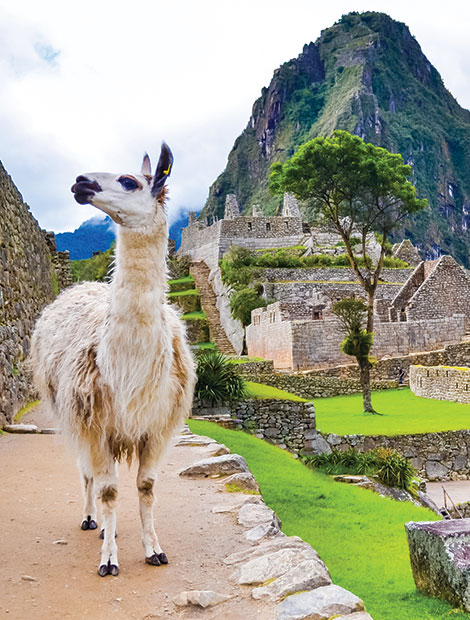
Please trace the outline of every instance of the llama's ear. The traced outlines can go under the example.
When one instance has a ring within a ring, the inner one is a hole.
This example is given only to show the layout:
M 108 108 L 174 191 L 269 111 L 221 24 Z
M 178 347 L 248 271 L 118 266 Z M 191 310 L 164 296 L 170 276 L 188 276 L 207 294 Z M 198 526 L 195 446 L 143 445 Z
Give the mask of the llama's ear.
M 151 176 L 151 164 L 150 159 L 147 153 L 145 153 L 142 164 L 141 169 L 141 174 L 144 176 Z
M 171 171 L 173 163 L 173 156 L 171 151 L 167 144 L 164 141 L 162 144 L 160 156 L 154 178 L 151 192 L 154 197 L 159 196 Z

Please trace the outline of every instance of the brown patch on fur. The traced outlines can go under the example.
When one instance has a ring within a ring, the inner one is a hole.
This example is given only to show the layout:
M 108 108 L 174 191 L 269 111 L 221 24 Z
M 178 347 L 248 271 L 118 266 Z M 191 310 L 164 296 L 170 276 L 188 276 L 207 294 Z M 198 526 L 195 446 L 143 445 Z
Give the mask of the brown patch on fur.
M 155 481 L 156 480 L 151 479 L 147 479 L 143 481 L 138 486 L 138 491 L 145 496 L 152 496 L 153 498 L 153 488 Z
M 109 503 L 114 502 L 117 498 L 117 496 L 118 492 L 116 487 L 112 485 L 108 485 L 103 488 L 100 494 L 100 499 L 105 503 Z
M 143 175 L 146 179 L 149 185 L 150 185 L 153 179 L 152 175 Z
M 120 461 L 125 458 L 130 466 L 133 456 L 135 447 L 132 441 L 118 437 L 112 434 L 108 439 L 108 444 L 110 451 L 112 455 L 115 460 Z
M 164 185 L 160 193 L 157 197 L 157 201 L 161 206 L 165 206 L 165 205 L 167 198 L 168 193 L 168 189 L 166 185 Z

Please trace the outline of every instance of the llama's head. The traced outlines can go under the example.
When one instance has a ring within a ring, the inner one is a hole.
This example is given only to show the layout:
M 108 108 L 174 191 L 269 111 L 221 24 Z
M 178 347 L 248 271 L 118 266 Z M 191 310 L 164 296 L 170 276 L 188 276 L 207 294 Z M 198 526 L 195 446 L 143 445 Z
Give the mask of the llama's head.
M 148 155 L 144 156 L 140 175 L 103 173 L 88 173 L 78 176 L 75 183 L 71 189 L 77 202 L 81 204 L 89 203 L 106 213 L 117 223 L 128 228 L 142 228 L 166 223 L 164 205 L 166 188 L 164 186 L 172 168 L 173 156 L 167 144 L 163 142 L 159 160 L 155 174 L 151 176 L 151 167 Z

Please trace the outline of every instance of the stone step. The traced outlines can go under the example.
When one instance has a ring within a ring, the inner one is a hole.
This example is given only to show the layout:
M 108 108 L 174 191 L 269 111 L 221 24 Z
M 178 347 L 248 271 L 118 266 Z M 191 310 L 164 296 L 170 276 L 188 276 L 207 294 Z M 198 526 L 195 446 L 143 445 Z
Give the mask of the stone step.
M 210 334 L 219 351 L 225 354 L 235 354 L 235 350 L 226 335 L 220 321 L 220 315 L 216 304 L 217 298 L 209 281 L 210 270 L 203 261 L 192 261 L 190 268 L 190 272 L 194 279 L 201 301 L 201 306 L 206 315 L 209 325 Z

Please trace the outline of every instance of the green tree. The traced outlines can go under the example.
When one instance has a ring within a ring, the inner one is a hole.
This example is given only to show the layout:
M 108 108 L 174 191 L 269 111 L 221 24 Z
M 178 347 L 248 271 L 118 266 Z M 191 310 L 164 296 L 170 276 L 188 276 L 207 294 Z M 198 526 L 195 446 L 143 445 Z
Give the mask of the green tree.
M 246 326 L 251 323 L 251 311 L 256 308 L 261 307 L 265 307 L 268 301 L 261 297 L 255 289 L 251 288 L 242 288 L 244 289 L 234 291 L 231 296 L 230 301 L 230 308 L 232 317 L 241 321 L 244 330 L 243 347 L 243 352 L 246 353 Z
M 366 331 L 372 335 L 374 323 L 374 300 L 382 269 L 388 241 L 391 234 L 404 218 L 426 207 L 428 201 L 416 198 L 416 188 L 407 180 L 411 173 L 411 167 L 403 164 L 402 156 L 365 142 L 361 139 L 346 132 L 337 130 L 328 138 L 319 137 L 306 143 L 286 162 L 273 164 L 271 173 L 270 188 L 273 193 L 291 192 L 299 199 L 306 202 L 313 212 L 335 228 L 342 238 L 350 264 L 367 296 L 367 316 Z M 378 233 L 380 252 L 379 258 L 374 262 L 367 252 L 367 240 L 373 232 Z M 354 253 L 352 239 L 360 237 L 360 255 Z M 369 381 L 369 398 L 364 411 L 373 411 L 370 401 L 370 385 Z
M 366 304 L 361 300 L 353 298 L 345 298 L 334 304 L 332 310 L 339 320 L 342 328 L 345 333 L 345 338 L 341 344 L 340 348 L 346 354 L 356 358 L 360 371 L 360 377 L 361 387 L 363 394 L 363 402 L 364 410 L 372 413 L 376 413 L 371 404 L 370 387 L 370 370 L 371 364 L 370 353 L 373 343 L 373 334 L 367 331 L 364 327 L 366 320 L 368 309 Z

